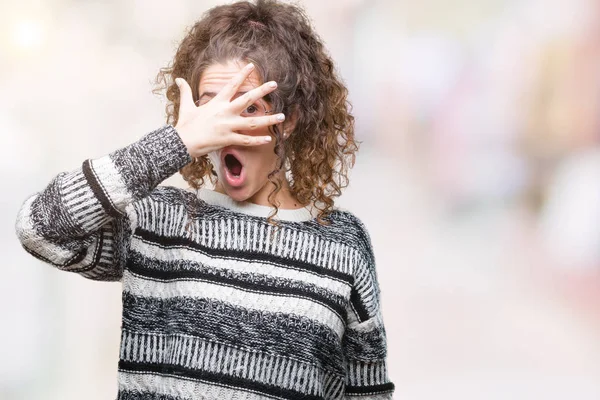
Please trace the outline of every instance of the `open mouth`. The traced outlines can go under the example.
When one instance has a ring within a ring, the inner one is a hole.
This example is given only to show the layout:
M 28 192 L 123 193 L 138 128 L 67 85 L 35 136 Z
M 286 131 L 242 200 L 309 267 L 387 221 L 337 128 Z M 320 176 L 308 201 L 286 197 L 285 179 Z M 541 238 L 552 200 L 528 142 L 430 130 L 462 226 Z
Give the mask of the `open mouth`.
M 243 164 L 236 151 L 226 150 L 226 151 L 222 159 L 222 166 L 224 173 L 223 179 L 224 178 L 230 188 L 240 188 L 244 185 L 246 172 L 245 173 L 246 169 Z
M 239 177 L 241 175 L 242 169 L 242 165 L 240 161 L 233 155 L 231 154 L 227 154 L 224 159 L 226 168 L 228 169 L 231 174 L 235 177 Z

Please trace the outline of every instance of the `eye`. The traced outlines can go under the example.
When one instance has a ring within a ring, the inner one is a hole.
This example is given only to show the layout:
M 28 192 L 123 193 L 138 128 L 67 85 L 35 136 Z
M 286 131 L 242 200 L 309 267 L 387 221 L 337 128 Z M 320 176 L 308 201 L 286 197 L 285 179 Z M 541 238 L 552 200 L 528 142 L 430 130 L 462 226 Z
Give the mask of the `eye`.
M 252 105 L 245 109 L 245 114 L 251 115 L 255 114 L 258 110 L 258 108 L 254 105 Z

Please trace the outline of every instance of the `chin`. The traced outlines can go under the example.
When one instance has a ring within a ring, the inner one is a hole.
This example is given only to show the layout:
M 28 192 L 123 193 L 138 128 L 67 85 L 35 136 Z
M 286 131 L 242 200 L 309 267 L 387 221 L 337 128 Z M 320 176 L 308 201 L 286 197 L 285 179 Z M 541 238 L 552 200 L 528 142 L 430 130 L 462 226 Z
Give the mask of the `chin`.
M 241 202 L 247 201 L 253 194 L 249 188 L 245 187 L 240 187 L 236 188 L 227 186 L 228 185 L 223 185 L 223 188 L 226 194 L 231 198 L 236 201 Z

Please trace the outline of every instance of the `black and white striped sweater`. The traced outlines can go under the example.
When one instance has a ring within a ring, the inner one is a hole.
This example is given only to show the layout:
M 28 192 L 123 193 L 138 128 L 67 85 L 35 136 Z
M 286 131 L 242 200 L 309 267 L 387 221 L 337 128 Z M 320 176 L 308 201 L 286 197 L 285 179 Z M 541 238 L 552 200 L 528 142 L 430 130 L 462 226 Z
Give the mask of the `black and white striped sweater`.
M 390 399 L 395 388 L 388 378 L 386 362 L 386 335 L 381 313 L 380 294 L 371 242 L 363 224 L 349 212 L 334 210 L 330 225 L 319 225 L 310 209 L 279 210 L 277 228 L 266 222 L 270 207 L 236 202 L 225 195 L 206 189 L 195 192 L 158 185 L 192 160 L 174 128 L 168 125 L 149 133 L 136 142 L 104 157 L 85 161 L 81 168 L 57 175 L 44 190 L 29 197 L 20 208 L 16 228 L 23 247 L 34 256 L 65 271 L 73 271 L 89 279 L 123 282 L 123 307 L 118 400 L 245 399 L 343 399 L 347 398 Z

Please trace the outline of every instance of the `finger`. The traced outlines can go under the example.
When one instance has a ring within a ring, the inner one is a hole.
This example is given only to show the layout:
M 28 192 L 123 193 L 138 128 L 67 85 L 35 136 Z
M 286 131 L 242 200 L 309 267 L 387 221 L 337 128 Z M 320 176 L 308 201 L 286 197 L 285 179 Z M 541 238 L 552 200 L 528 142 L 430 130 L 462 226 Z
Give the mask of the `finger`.
M 233 131 L 240 131 L 253 130 L 270 126 L 278 124 L 283 122 L 285 118 L 284 114 L 277 114 L 272 116 L 252 117 L 242 117 L 240 116 L 235 118 L 230 128 Z
M 249 91 L 243 95 L 238 97 L 230 103 L 230 109 L 237 115 L 263 97 L 272 92 L 277 88 L 277 82 L 271 81 Z
M 191 88 L 185 79 L 181 78 L 176 78 L 175 81 L 179 88 L 180 94 L 180 114 L 182 110 L 188 110 L 195 106 L 193 101 L 193 97 Z
M 248 77 L 254 69 L 254 65 L 251 63 L 248 64 L 227 83 L 222 89 L 215 97 L 219 98 L 222 100 L 230 101 L 232 97 L 236 94 L 239 88 Z
M 235 133 L 228 138 L 229 145 L 248 146 L 252 146 L 263 145 L 268 143 L 272 141 L 271 136 L 254 136 Z

